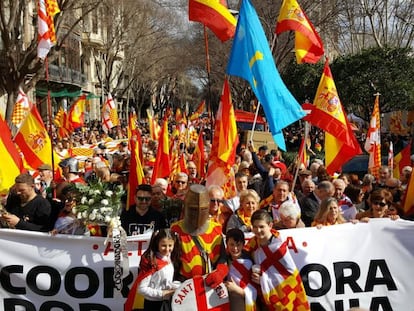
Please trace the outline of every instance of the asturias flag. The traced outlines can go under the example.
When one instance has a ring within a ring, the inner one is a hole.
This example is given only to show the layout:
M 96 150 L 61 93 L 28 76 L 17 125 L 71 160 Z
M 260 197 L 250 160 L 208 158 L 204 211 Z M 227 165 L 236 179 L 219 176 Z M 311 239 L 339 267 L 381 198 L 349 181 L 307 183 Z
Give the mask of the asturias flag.
M 282 133 L 282 129 L 305 116 L 305 113 L 283 82 L 277 70 L 263 29 L 256 12 L 249 0 L 243 0 L 241 7 L 235 36 L 227 69 L 228 74 L 240 77 L 246 79 L 250 84 L 254 92 L 262 105 L 271 131 L 274 139 L 280 149 L 286 150 L 285 142 Z
M 224 5 L 221 1 L 217 0 L 189 0 L 189 20 L 199 22 L 203 24 L 214 32 L 217 37 L 223 42 L 233 37 L 235 30 L 237 22 L 234 16 L 231 14 L 226 5 Z
M 278 19 L 275 32 L 278 34 L 290 30 L 295 31 L 295 50 L 297 63 L 317 63 L 324 53 L 323 43 L 321 39 L 306 15 L 301 8 L 296 0 L 284 0 L 282 4 Z

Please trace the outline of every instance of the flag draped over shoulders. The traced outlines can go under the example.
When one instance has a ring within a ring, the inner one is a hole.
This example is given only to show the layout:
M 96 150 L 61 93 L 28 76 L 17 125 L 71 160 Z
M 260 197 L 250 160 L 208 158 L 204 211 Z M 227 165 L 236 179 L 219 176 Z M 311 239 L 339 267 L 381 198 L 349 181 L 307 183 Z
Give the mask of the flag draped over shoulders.
M 207 27 L 212 30 L 215 35 L 223 42 L 233 37 L 235 30 L 237 21 L 225 5 L 218 0 L 189 0 L 189 20 L 199 22 L 203 24 Z
M 339 98 L 333 77 L 330 69 L 328 60 L 326 60 L 323 73 L 316 93 L 313 105 L 306 103 L 301 106 L 306 110 L 311 111 L 304 119 L 313 125 L 317 126 L 325 131 L 325 164 L 329 175 L 341 170 L 342 165 L 355 155 L 362 153 L 362 151 L 345 114 Z
M 282 133 L 282 129 L 303 117 L 305 113 L 283 82 L 276 68 L 272 54 L 270 50 L 269 45 L 263 29 L 256 12 L 249 0 L 243 0 L 240 11 L 234 40 L 227 69 L 228 74 L 240 77 L 246 79 L 250 84 L 255 94 L 262 105 L 273 137 L 279 148 L 286 150 L 285 142 Z
M 324 53 L 323 43 L 321 39 L 306 15 L 296 0 L 284 0 L 280 11 L 275 30 L 277 34 L 290 30 L 295 31 L 295 50 L 297 63 L 317 63 Z
M 23 170 L 23 165 L 22 160 L 18 151 L 11 138 L 11 133 L 9 128 L 5 122 L 0 115 L 0 152 L 1 156 L 0 175 L 0 195 L 4 195 L 8 193 L 9 189 L 14 183 L 15 177 L 20 174 Z

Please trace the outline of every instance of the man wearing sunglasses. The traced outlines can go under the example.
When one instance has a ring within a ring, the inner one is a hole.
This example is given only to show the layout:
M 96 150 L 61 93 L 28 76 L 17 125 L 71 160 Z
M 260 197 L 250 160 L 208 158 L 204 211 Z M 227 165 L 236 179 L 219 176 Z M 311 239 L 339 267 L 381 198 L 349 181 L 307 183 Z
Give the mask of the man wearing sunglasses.
M 135 198 L 135 204 L 126 209 L 123 210 L 120 217 L 122 226 L 129 236 L 142 234 L 151 232 L 152 231 L 167 227 L 166 221 L 163 215 L 158 211 L 151 207 L 152 191 L 152 186 L 145 184 L 141 184 L 136 189 Z

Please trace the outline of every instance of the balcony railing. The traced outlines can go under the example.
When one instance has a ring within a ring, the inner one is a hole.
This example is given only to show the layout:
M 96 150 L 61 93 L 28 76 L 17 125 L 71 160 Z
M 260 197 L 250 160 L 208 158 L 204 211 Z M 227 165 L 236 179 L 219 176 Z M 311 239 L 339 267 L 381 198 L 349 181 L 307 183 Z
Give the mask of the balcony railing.
M 49 80 L 55 82 L 70 84 L 74 84 L 79 86 L 83 86 L 87 83 L 87 79 L 85 75 L 78 71 L 65 67 L 54 65 L 50 64 L 52 65 L 49 65 Z

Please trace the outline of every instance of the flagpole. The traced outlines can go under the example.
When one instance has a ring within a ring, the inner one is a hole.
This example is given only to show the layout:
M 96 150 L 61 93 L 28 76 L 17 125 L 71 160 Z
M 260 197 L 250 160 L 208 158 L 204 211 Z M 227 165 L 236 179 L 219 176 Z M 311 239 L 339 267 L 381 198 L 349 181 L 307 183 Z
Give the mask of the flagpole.
M 211 73 L 210 66 L 209 46 L 208 43 L 208 36 L 207 29 L 205 25 L 203 25 L 204 35 L 205 51 L 206 63 L 206 67 L 208 82 L 208 109 L 209 109 L 211 114 L 210 117 L 211 119 L 209 120 L 212 120 L 212 116 L 211 101 L 211 84 L 210 71 Z
M 305 126 L 304 127 L 305 131 L 303 139 L 304 144 L 303 145 L 303 149 L 302 147 L 299 151 L 298 157 L 296 162 L 296 166 L 294 178 L 292 184 L 292 188 L 294 189 L 297 180 L 300 167 L 301 160 L 304 154 L 304 151 L 306 147 L 307 149 L 306 143 L 308 138 L 309 132 L 309 124 L 306 120 L 305 122 Z
M 259 111 L 260 106 L 260 102 L 258 100 L 258 104 L 256 110 L 254 119 L 251 132 L 250 138 L 248 142 L 248 143 L 252 141 L 253 141 L 254 132 L 257 121 L 257 119 Z
M 49 126 L 49 135 L 51 143 L 51 152 L 52 180 L 56 179 L 55 178 L 55 170 L 54 155 L 53 157 L 54 151 L 54 142 L 52 132 L 52 113 L 51 96 L 51 92 L 49 82 L 49 73 L 48 58 L 46 55 L 45 60 L 45 74 L 48 92 L 47 90 L 47 115 Z M 55 191 L 54 194 L 55 196 Z

